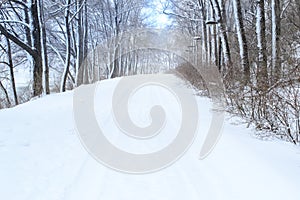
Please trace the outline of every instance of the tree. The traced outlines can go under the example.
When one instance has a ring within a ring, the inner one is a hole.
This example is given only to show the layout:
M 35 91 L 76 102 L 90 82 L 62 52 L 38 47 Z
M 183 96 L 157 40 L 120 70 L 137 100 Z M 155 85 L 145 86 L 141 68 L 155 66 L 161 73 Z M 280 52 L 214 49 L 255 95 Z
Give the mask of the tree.
M 273 0 L 271 1 L 272 13 L 272 70 L 274 70 L 274 82 L 275 82 L 280 78 L 281 70 L 281 62 L 280 53 L 281 55 L 280 40 L 281 31 L 280 24 L 281 26 L 280 7 L 280 0 Z
M 257 77 L 258 87 L 261 89 L 266 89 L 268 85 L 268 78 L 267 61 L 267 57 L 266 40 L 265 31 L 266 27 L 265 22 L 265 5 L 264 0 L 257 0 L 256 11 L 256 31 L 257 37 L 258 57 L 258 64 Z
M 11 31 L 7 30 L 1 23 L 0 26 L 0 33 L 6 37 L 24 50 L 31 55 L 33 63 L 33 96 L 38 96 L 42 94 L 43 90 L 42 75 L 43 77 L 43 69 L 42 58 L 43 60 L 41 45 L 41 34 L 40 21 L 38 9 L 39 3 L 35 0 L 30 0 L 27 6 L 23 1 L 14 1 L 17 5 L 22 7 L 22 9 L 28 11 L 28 18 L 29 24 L 25 22 L 21 21 L 12 21 L 12 22 L 21 24 L 30 30 L 30 38 L 26 41 L 30 40 L 31 44 L 25 42 L 19 37 L 15 34 L 13 30 Z
M 43 57 L 42 53 L 41 32 L 40 22 L 39 7 L 39 1 L 37 0 L 31 0 L 31 4 L 29 4 L 29 8 L 31 17 L 30 25 L 31 29 L 32 43 L 33 54 L 31 54 L 33 58 L 33 66 L 34 64 L 33 71 L 33 96 L 37 96 L 42 94 L 43 90 Z
M 242 15 L 241 6 L 240 0 L 233 0 L 233 5 L 235 16 L 236 27 L 239 45 L 240 55 L 241 64 L 243 68 L 244 72 L 244 78 L 246 82 L 249 81 L 250 77 L 250 66 L 248 56 L 248 45 L 246 39 L 245 31 L 243 21 Z
M 220 36 L 222 47 L 223 54 L 224 58 L 225 70 L 230 67 L 232 67 L 231 56 L 228 39 L 227 36 L 226 29 L 226 25 L 222 15 L 221 8 L 218 0 L 211 0 L 211 1 L 213 5 L 216 16 L 216 21 L 218 26 L 218 30 L 220 34 Z
M 7 51 L 8 63 L 10 71 L 10 76 L 11 84 L 13 92 L 14 102 L 15 100 L 15 105 L 18 105 L 19 104 L 18 99 L 17 91 L 15 81 L 14 73 L 14 69 L 12 57 L 11 46 L 10 42 L 8 38 L 6 38 L 7 46 Z
M 40 25 L 41 29 L 41 33 L 42 41 L 41 40 L 43 61 L 44 74 L 43 78 L 44 82 L 44 90 L 45 94 L 50 94 L 49 75 L 48 57 L 47 48 L 47 42 L 46 23 L 44 19 L 45 14 L 44 9 L 44 0 L 39 0 Z
M 65 92 L 66 88 L 66 83 L 69 72 L 70 63 L 71 45 L 71 39 L 70 23 L 69 19 L 70 15 L 70 10 L 71 0 L 67 0 L 67 2 L 65 12 L 65 27 L 66 31 L 65 35 L 66 41 L 66 55 L 64 71 L 62 75 L 61 85 L 60 90 L 61 92 Z
M 76 41 L 77 39 L 76 50 L 76 70 L 77 74 L 76 79 L 76 84 L 77 86 L 80 85 L 85 82 L 84 81 L 85 69 L 81 67 L 82 64 L 85 56 L 84 53 L 84 41 L 85 43 L 84 36 L 85 32 L 84 27 L 84 20 L 83 11 L 85 0 L 76 0 L 76 7 L 77 19 L 76 17 L 77 24 Z

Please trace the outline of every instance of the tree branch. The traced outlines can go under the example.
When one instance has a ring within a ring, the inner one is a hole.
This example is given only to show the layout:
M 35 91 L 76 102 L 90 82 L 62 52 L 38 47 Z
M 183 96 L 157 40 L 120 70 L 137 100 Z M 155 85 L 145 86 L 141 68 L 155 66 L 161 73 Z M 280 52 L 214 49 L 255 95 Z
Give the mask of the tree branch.
M 0 20 L 0 23 L 18 23 L 23 25 L 29 28 L 30 28 L 29 24 L 25 23 L 21 21 L 9 20 Z
M 32 49 L 32 48 L 22 41 L 10 33 L 0 24 L 0 33 L 2 34 L 9 39 L 19 46 L 26 51 L 31 55 L 34 56 L 36 53 L 36 51 Z

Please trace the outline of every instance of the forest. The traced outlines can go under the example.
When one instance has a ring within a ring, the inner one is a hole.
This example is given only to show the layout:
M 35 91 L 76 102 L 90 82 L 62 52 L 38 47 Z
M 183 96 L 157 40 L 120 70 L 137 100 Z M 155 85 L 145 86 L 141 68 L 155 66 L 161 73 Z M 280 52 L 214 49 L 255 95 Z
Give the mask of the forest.
M 206 87 L 197 73 L 174 54 L 153 49 L 128 51 L 137 41 L 133 38 L 124 37 L 126 33 L 146 29 L 160 29 L 177 32 L 190 38 L 190 45 L 185 47 L 190 56 L 188 62 L 199 61 L 203 67 L 216 68 L 221 74 L 225 89 L 226 110 L 233 115 L 241 116 L 246 124 L 256 126 L 260 138 L 276 137 L 296 144 L 300 142 L 300 0 L 154 0 L 19 0 L 0 0 L 0 108 L 9 108 L 38 97 L 73 89 L 81 85 L 105 79 L 138 74 L 176 71 L 182 74 L 197 87 Z M 92 51 L 100 47 L 109 50 L 101 55 L 93 54 L 92 64 L 88 65 L 84 64 Z

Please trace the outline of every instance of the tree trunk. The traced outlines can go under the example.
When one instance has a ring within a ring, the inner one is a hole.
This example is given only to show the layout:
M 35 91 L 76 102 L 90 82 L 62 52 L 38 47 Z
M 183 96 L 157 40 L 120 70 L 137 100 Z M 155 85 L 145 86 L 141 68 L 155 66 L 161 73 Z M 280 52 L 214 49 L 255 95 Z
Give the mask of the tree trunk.
M 265 28 L 265 17 L 264 4 L 264 0 L 257 0 L 256 27 L 257 41 L 258 51 L 258 61 L 257 80 L 258 88 L 262 89 L 266 89 L 268 86 L 268 80 L 267 61 L 266 45 Z
M 13 64 L 11 48 L 11 46 L 10 42 L 8 38 L 6 38 L 7 44 L 7 51 L 8 61 L 10 72 L 10 76 L 11 84 L 13 92 L 15 104 L 16 105 L 20 104 L 18 102 L 17 90 L 16 89 L 14 73 Z
M 208 61 L 207 58 L 208 56 L 205 56 L 205 54 L 207 55 L 208 53 L 208 45 L 209 47 L 208 43 L 209 41 L 207 39 L 207 25 L 206 27 L 207 14 L 205 12 L 205 6 L 203 0 L 198 0 L 199 5 L 202 9 L 201 8 L 202 24 L 202 43 L 204 50 L 205 53 L 202 53 L 203 54 L 202 56 L 202 60 L 204 57 L 204 60 Z
M 44 78 L 44 89 L 45 94 L 50 94 L 49 77 L 49 68 L 48 64 L 47 47 L 46 32 L 45 23 L 44 19 L 43 0 L 39 0 L 39 6 L 40 20 L 41 32 L 42 42 L 41 40 L 42 48 L 43 64 L 43 68 L 44 74 L 43 72 Z
M 42 52 L 41 45 L 40 24 L 38 10 L 38 2 L 35 0 L 31 0 L 31 5 L 30 12 L 32 19 L 30 24 L 32 28 L 31 32 L 32 40 L 32 46 L 34 49 L 33 62 L 33 67 L 34 65 L 33 72 L 33 96 L 38 96 L 42 94 L 43 90 L 43 73 Z
M 216 27 L 215 25 L 212 29 L 212 33 L 213 35 L 212 39 L 213 47 L 213 61 L 216 67 L 217 65 L 218 67 L 218 45 L 217 36 L 216 32 L 217 33 Z
M 84 0 L 77 0 L 76 12 L 78 12 L 77 23 L 77 36 L 76 41 L 77 39 L 76 50 L 76 74 L 76 85 L 78 86 L 84 83 L 84 78 L 85 68 L 84 70 L 82 66 L 83 60 L 83 52 L 84 48 L 83 43 L 84 43 L 83 26 L 82 27 L 83 22 L 82 9 L 82 4 Z
M 235 16 L 236 26 L 238 38 L 240 55 L 241 63 L 242 66 L 244 71 L 244 76 L 245 82 L 248 82 L 250 77 L 250 70 L 248 54 L 248 47 L 246 39 L 245 31 L 242 16 L 241 5 L 240 0 L 233 0 L 233 5 Z
M 84 15 L 82 18 L 82 25 L 83 31 L 82 29 L 83 35 L 83 42 L 82 46 L 83 46 L 82 58 L 82 62 L 86 62 L 84 60 L 86 57 L 88 53 L 88 22 L 87 5 L 87 1 L 85 0 L 84 5 L 84 9 L 83 11 L 82 9 L 82 14 L 84 10 Z M 89 80 L 93 78 L 90 77 L 89 70 L 89 69 L 85 69 L 84 78 L 84 83 L 89 83 Z M 89 65 L 90 69 L 93 69 L 93 67 Z M 92 74 L 91 74 L 92 76 L 94 75 Z
M 281 22 L 280 15 L 280 0 L 272 0 L 272 4 L 271 2 L 272 8 L 272 70 L 274 70 L 274 77 L 272 77 L 274 81 L 275 82 L 279 80 L 281 75 L 281 61 L 280 56 L 281 52 L 280 45 L 280 38 L 281 30 L 280 26 Z
M 115 17 L 114 16 L 115 33 L 114 44 L 113 48 L 114 48 L 113 52 L 112 69 L 112 74 L 111 78 L 114 78 L 120 76 L 119 70 L 120 72 L 119 59 L 119 53 L 120 49 L 119 44 L 120 37 L 119 39 L 120 27 L 120 19 L 118 18 L 119 14 L 119 6 L 117 1 L 114 1 Z
M 11 105 L 11 104 L 8 93 L 6 89 L 0 80 L 0 89 L 2 89 L 5 95 L 7 102 L 8 105 L 6 106 L 10 107 Z M 0 107 L 1 109 L 1 105 L 0 103 Z
M 68 0 L 67 2 L 67 6 L 65 12 L 65 25 L 66 31 L 65 35 L 66 39 L 66 57 L 64 71 L 62 76 L 60 92 L 65 92 L 66 84 L 67 79 L 69 71 L 70 61 L 71 48 L 70 45 L 71 41 L 70 39 L 71 35 L 69 21 L 70 12 L 69 8 L 71 1 L 72 0 Z
M 213 26 L 212 29 L 212 36 L 213 34 L 212 40 L 213 46 L 212 44 L 213 48 L 213 56 L 214 54 L 213 59 L 214 59 L 213 61 L 215 65 L 216 66 L 217 66 L 219 70 L 221 70 L 221 66 L 219 64 L 219 58 L 220 60 L 218 51 L 219 37 L 218 38 L 217 33 L 218 31 L 216 26 Z M 212 2 L 210 2 L 211 8 L 210 7 L 212 18 L 212 19 L 214 22 L 216 17 Z
M 218 25 L 218 29 L 220 34 L 221 41 L 223 54 L 224 58 L 225 69 L 223 69 L 223 71 L 230 67 L 231 63 L 231 58 L 229 45 L 226 30 L 226 26 L 222 16 L 221 9 L 218 0 L 211 0 L 213 4 L 214 9 L 216 16 L 216 20 Z

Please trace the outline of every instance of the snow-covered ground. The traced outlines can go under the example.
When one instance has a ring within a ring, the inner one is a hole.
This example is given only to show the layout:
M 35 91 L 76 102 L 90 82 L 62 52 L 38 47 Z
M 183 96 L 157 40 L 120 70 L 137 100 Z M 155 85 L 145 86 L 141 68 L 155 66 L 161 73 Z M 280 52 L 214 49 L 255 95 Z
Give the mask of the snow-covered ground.
M 101 200 L 170 200 L 229 199 L 274 200 L 279 199 L 300 200 L 300 148 L 291 144 L 280 141 L 262 141 L 251 136 L 253 130 L 244 128 L 244 126 L 231 124 L 228 120 L 224 122 L 223 134 L 215 149 L 205 160 L 198 160 L 200 150 L 211 121 L 210 99 L 197 97 L 200 114 L 197 138 L 184 156 L 171 166 L 155 173 L 140 175 L 131 175 L 114 171 L 100 164 L 91 157 L 83 147 L 75 131 L 73 118 L 72 103 L 73 92 L 67 92 L 63 94 L 53 94 L 10 109 L 0 110 L 0 199 L 15 200 Z M 112 142 L 122 148 L 126 148 L 126 140 L 123 135 L 119 134 L 111 116 L 111 100 L 112 92 L 119 79 L 102 81 L 97 91 L 96 98 L 97 103 L 95 107 L 99 124 Z M 158 102 L 163 104 L 164 108 L 175 113 L 179 111 L 171 97 L 156 88 L 151 87 L 131 98 L 130 106 L 132 119 L 141 123 L 149 123 L 147 117 L 143 116 L 146 112 L 143 108 Z M 144 144 L 157 149 L 165 144 L 172 137 L 179 119 L 175 116 L 165 127 L 164 133 L 170 136 L 153 138 L 153 144 Z M 141 148 L 141 144 L 130 145 L 129 152 Z

